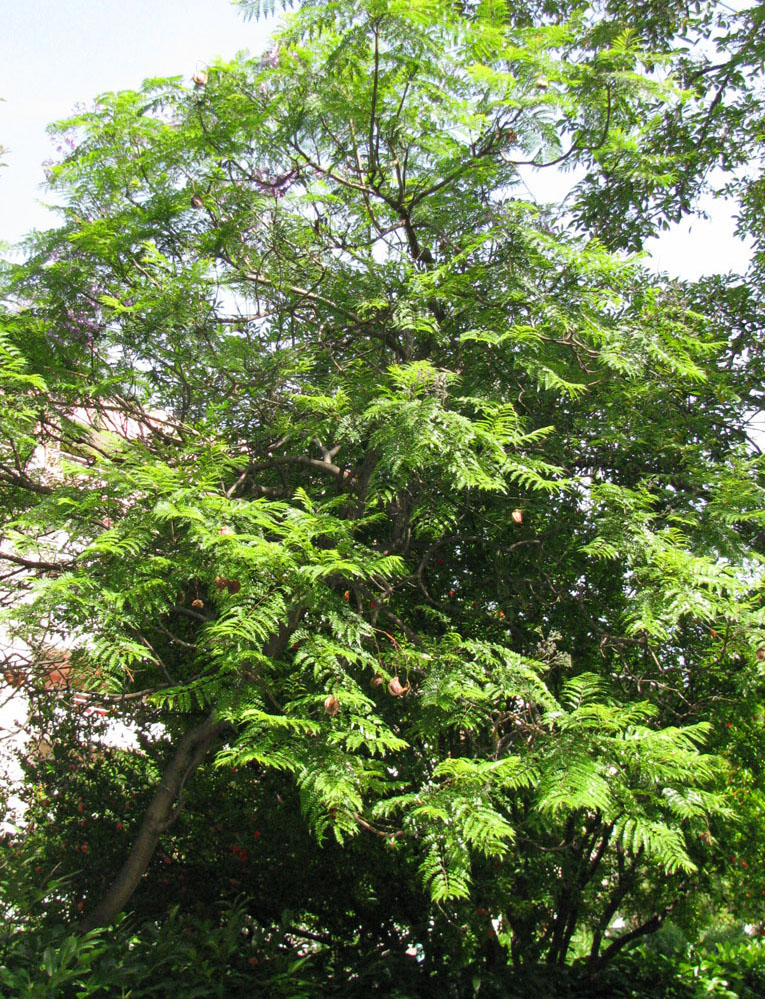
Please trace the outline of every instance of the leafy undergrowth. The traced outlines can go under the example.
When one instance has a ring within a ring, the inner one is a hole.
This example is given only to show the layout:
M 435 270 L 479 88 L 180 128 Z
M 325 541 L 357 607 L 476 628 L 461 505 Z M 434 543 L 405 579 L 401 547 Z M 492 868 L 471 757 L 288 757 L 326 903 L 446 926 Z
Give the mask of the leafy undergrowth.
M 608 996 L 614 999 L 700 999 L 711 996 L 733 999 L 761 999 L 765 994 L 765 942 L 757 939 L 738 942 L 722 942 L 706 947 L 687 946 L 681 953 L 670 955 L 657 953 L 647 948 L 638 949 L 625 956 L 610 969 L 600 988 L 582 996 Z
M 0 996 L 21 999 L 82 999 L 86 997 L 138 999 L 171 999 L 182 985 L 184 999 L 234 999 L 259 995 L 293 999 L 316 995 L 317 981 L 301 971 L 307 959 L 272 946 L 269 956 L 264 955 L 257 938 L 241 912 L 234 909 L 219 920 L 191 920 L 174 911 L 161 925 L 147 923 L 136 929 L 126 920 L 111 931 L 97 930 L 77 937 L 61 927 L 37 931 L 18 931 L 6 939 L 0 967 Z
M 239 999 L 267 996 L 271 999 L 307 999 L 322 996 L 349 999 L 378 995 L 393 999 L 416 999 L 433 995 L 434 980 L 413 960 L 409 969 L 366 960 L 360 953 L 358 970 L 341 972 L 319 954 L 297 947 L 284 936 L 264 935 L 242 909 L 233 908 L 207 921 L 173 912 L 161 924 L 145 923 L 137 928 L 125 919 L 115 928 L 76 936 L 62 928 L 5 927 L 0 964 L 0 995 L 5 999 L 107 999 L 175 999 L 181 986 L 185 999 Z M 521 972 L 508 968 L 456 969 L 451 981 L 440 979 L 438 995 L 451 999 L 565 999 L 697 999 L 713 996 L 729 999 L 761 999 L 765 994 L 765 944 L 761 940 L 718 944 L 708 948 L 687 947 L 673 956 L 642 947 L 620 957 L 597 981 L 587 980 L 570 967 L 560 971 L 541 966 Z

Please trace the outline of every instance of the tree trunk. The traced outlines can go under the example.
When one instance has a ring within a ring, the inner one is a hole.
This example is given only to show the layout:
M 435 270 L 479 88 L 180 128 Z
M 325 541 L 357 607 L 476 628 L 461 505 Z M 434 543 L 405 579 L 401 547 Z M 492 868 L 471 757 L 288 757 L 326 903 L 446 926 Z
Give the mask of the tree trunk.
M 121 869 L 101 900 L 80 925 L 81 932 L 110 924 L 124 908 L 137 887 L 150 862 L 161 836 L 171 825 L 179 813 L 181 795 L 186 781 L 193 774 L 216 741 L 228 727 L 226 723 L 215 721 L 216 713 L 212 712 L 202 723 L 185 734 L 179 744 L 149 805 L 131 850 Z
M 161 836 L 172 824 L 180 812 L 182 791 L 187 780 L 200 765 L 211 748 L 224 732 L 231 727 L 229 723 L 217 721 L 214 709 L 202 723 L 184 735 L 169 763 L 145 815 L 128 857 L 111 885 L 95 908 L 79 925 L 79 931 L 85 932 L 96 927 L 109 925 L 121 912 L 135 891 L 151 860 Z M 282 655 L 305 610 L 300 604 L 291 609 L 286 622 L 271 636 L 264 649 L 265 654 L 274 659 Z

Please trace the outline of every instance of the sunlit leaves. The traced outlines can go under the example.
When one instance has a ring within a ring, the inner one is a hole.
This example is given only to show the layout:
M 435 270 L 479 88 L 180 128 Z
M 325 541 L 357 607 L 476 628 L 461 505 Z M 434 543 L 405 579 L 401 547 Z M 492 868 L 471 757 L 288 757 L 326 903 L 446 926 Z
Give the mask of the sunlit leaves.
M 759 306 L 752 296 L 713 282 L 694 289 L 649 274 L 641 258 L 613 251 L 640 241 L 689 197 L 682 187 L 702 162 L 689 147 L 691 92 L 680 90 L 667 68 L 697 57 L 668 51 L 688 26 L 670 12 L 546 7 L 367 0 L 361 3 L 305 3 L 266 54 L 210 64 L 203 83 L 154 79 L 135 92 L 108 94 L 56 130 L 72 144 L 50 176 L 63 205 L 61 227 L 31 238 L 28 258 L 5 269 L 10 308 L 0 343 L 0 473 L 6 541 L 13 635 L 36 655 L 53 636 L 74 646 L 82 684 L 130 717 L 133 705 L 173 733 L 213 710 L 227 725 L 216 764 L 295 800 L 314 841 L 352 843 L 369 900 L 380 857 L 396 857 L 425 942 L 479 892 L 519 958 L 562 963 L 579 918 L 605 932 L 617 912 L 633 922 L 671 902 L 680 876 L 702 878 L 701 855 L 732 816 L 720 761 L 733 719 L 758 700 L 762 671 L 762 461 L 747 452 L 749 412 L 760 408 Z M 586 172 L 568 205 L 538 204 L 528 190 L 556 163 Z M 399 908 L 380 917 L 394 936 L 410 917 Z M 707 69 L 702 60 L 692 86 L 702 107 Z M 662 134 L 685 137 L 679 149 L 655 139 Z M 56 458 L 43 468 L 37 440 Z

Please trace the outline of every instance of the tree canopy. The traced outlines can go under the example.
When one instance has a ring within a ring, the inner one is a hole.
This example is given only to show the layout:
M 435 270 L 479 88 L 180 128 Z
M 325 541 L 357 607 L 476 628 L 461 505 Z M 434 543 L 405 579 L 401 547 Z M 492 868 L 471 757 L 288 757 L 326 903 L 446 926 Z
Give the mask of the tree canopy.
M 434 0 L 305 3 L 259 59 L 244 53 L 185 79 L 149 79 L 139 91 L 102 95 L 91 108 L 53 127 L 68 146 L 49 179 L 62 204 L 58 226 L 29 236 L 24 263 L 6 263 L 0 355 L 0 482 L 6 627 L 16 640 L 6 675 L 30 690 L 32 723 L 48 751 L 29 758 L 28 824 L 8 848 L 47 901 L 47 920 L 87 934 L 129 910 L 144 928 L 239 897 L 252 975 L 288 959 L 320 966 L 330 981 L 390 995 L 486 995 L 534 968 L 579 965 L 593 976 L 670 917 L 689 927 L 733 898 L 751 923 L 763 920 L 760 747 L 763 733 L 763 462 L 751 419 L 762 399 L 762 125 L 763 5 L 735 14 L 724 3 L 447 3 Z M 755 245 L 751 273 L 683 282 L 653 273 L 639 252 L 647 238 L 688 214 L 711 185 L 740 200 L 739 225 Z M 134 726 L 140 750 L 97 748 L 98 719 L 66 702 L 68 690 Z M 559 205 L 534 202 L 524 181 L 532 170 L 571 171 L 571 191 Z

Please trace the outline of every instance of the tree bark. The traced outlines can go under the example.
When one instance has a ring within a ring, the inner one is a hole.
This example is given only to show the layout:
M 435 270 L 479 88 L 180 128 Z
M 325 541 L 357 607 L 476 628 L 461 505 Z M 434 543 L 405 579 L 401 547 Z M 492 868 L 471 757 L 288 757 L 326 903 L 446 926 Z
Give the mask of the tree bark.
M 230 727 L 229 723 L 215 720 L 217 713 L 214 708 L 204 721 L 183 736 L 148 807 L 128 857 L 114 880 L 92 912 L 78 925 L 79 932 L 85 932 L 96 927 L 109 925 L 122 911 L 136 889 L 150 862 L 161 836 L 174 822 L 181 810 L 181 796 L 185 783 L 200 765 L 213 745 Z M 265 655 L 275 659 L 282 655 L 305 610 L 304 606 L 298 605 L 290 610 L 287 620 L 270 638 L 264 649 Z
M 183 788 L 187 780 L 199 766 L 213 745 L 228 727 L 226 723 L 215 720 L 217 714 L 213 711 L 204 721 L 184 735 L 169 763 L 145 815 L 130 852 L 121 869 L 101 900 L 79 926 L 81 932 L 112 923 L 123 909 L 136 889 L 150 862 L 161 836 L 172 824 L 179 813 Z
M 654 914 L 646 921 L 620 937 L 613 940 L 594 962 L 589 963 L 591 977 L 597 976 L 616 955 L 621 950 L 635 941 L 660 929 L 666 919 L 677 905 L 687 890 L 687 882 L 682 882 L 678 887 L 678 895 L 662 909 Z

